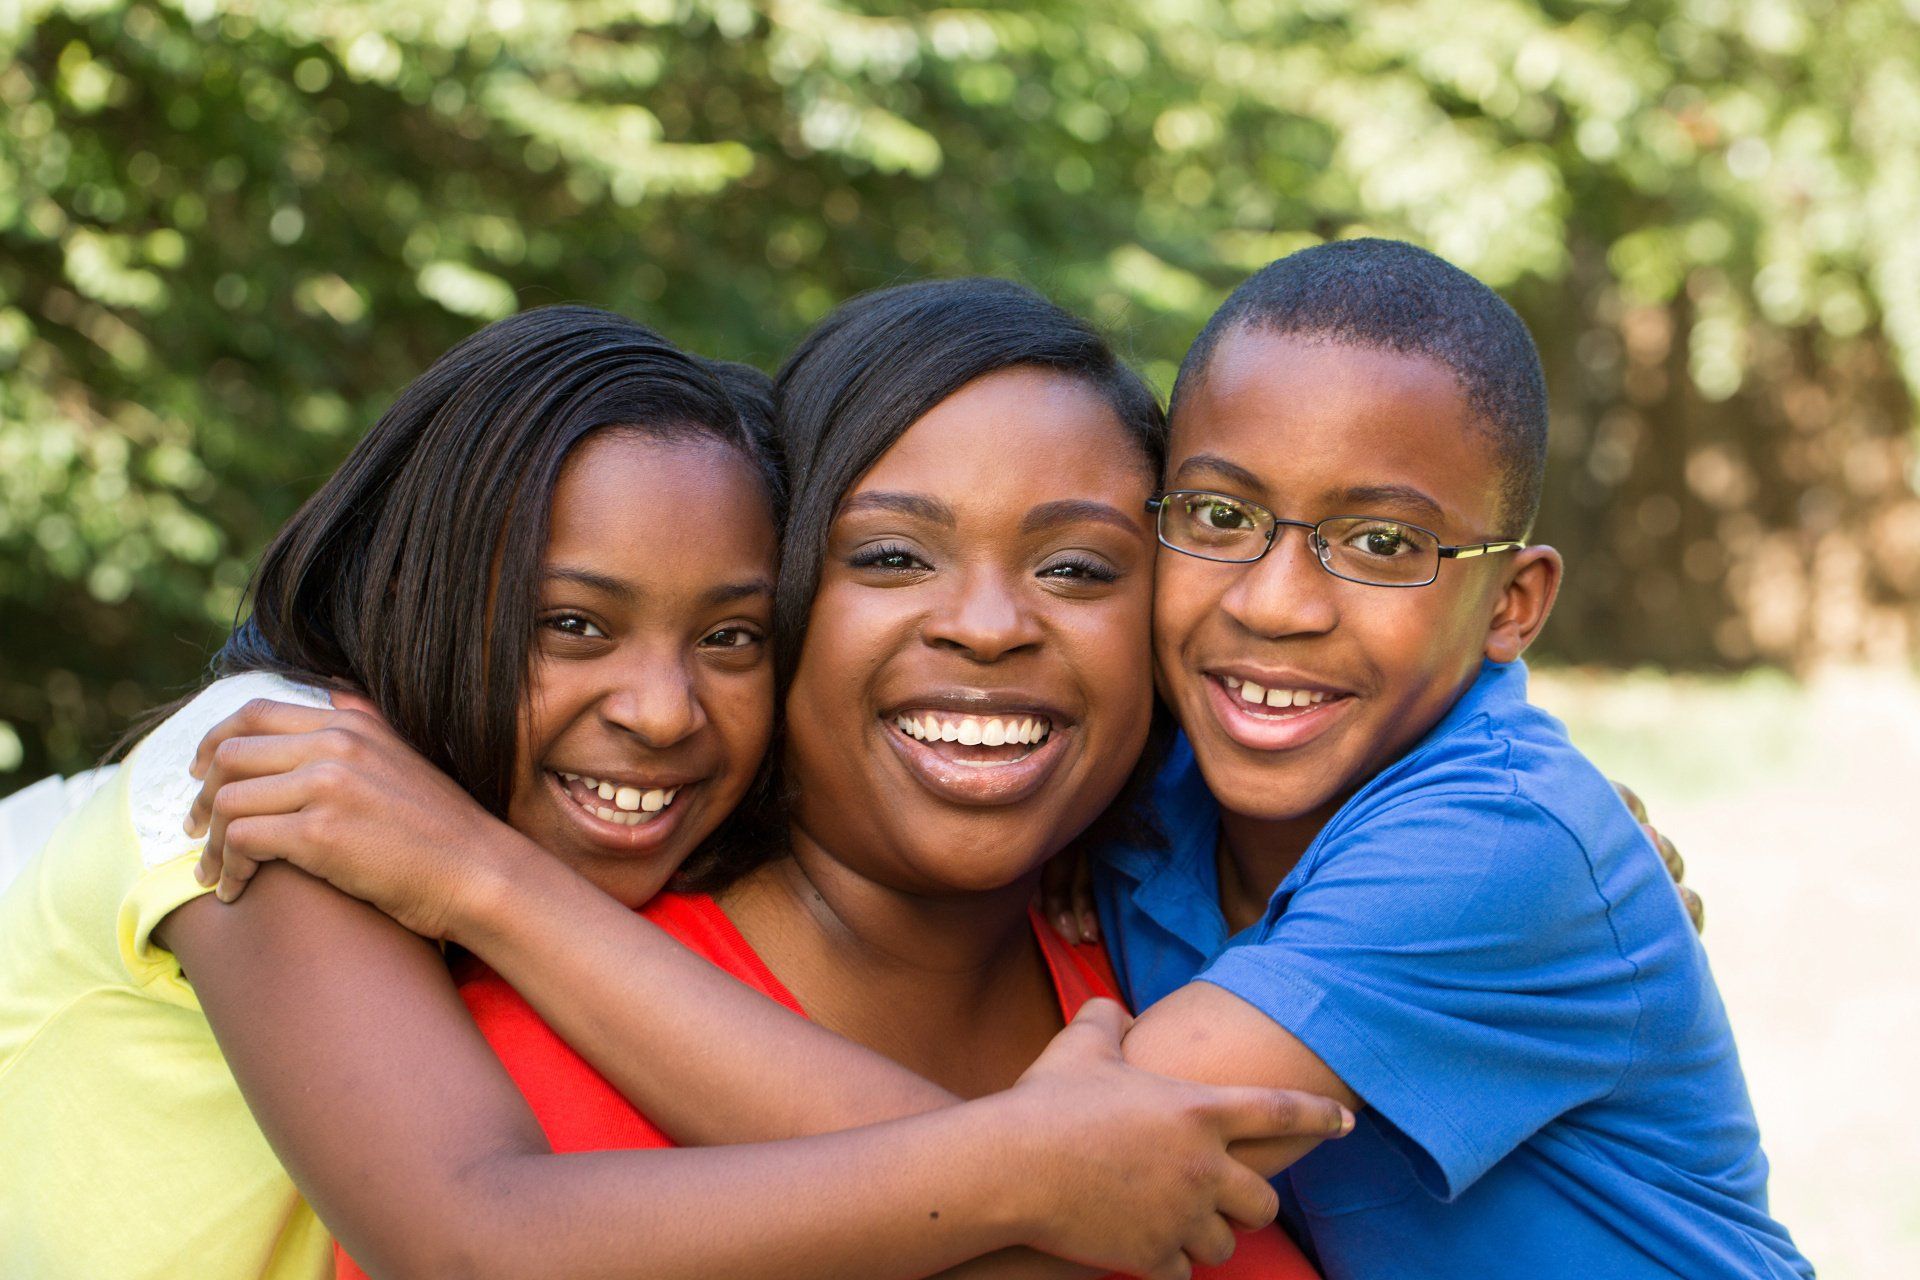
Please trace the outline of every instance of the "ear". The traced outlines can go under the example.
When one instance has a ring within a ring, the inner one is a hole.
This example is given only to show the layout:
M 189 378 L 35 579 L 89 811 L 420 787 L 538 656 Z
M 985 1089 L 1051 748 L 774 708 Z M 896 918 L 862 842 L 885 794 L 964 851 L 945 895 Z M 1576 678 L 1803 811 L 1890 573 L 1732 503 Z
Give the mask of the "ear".
M 1564 564 L 1556 549 L 1538 544 L 1515 553 L 1495 600 L 1484 649 L 1485 658 L 1503 664 L 1517 660 L 1533 641 L 1549 617 L 1562 577 Z

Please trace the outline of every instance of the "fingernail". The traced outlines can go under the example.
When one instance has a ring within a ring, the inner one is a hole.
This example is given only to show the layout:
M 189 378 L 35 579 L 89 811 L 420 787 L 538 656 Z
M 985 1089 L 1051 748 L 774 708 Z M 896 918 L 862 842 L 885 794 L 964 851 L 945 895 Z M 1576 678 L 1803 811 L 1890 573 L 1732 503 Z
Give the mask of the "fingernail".
M 211 887 L 214 882 L 204 864 L 196 863 L 193 871 L 194 877 L 198 883 L 204 887 Z
M 1065 940 L 1072 941 L 1074 934 L 1074 925 L 1070 913 L 1062 912 L 1055 919 L 1056 932 Z
M 1354 1114 L 1342 1106 L 1341 1111 L 1341 1126 L 1339 1130 L 1340 1136 L 1344 1136 L 1352 1131 L 1356 1123 Z
M 231 903 L 234 899 L 233 895 L 226 885 L 223 884 L 215 889 L 215 895 L 222 903 Z
M 1088 943 L 1097 942 L 1098 934 L 1097 922 L 1094 916 L 1089 913 L 1081 916 L 1081 932 L 1082 940 Z

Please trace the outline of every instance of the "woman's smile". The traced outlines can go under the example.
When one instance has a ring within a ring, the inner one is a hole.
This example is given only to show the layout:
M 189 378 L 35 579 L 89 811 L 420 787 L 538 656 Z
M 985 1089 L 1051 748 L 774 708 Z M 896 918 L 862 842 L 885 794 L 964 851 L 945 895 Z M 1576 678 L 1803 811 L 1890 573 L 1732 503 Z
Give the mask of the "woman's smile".
M 955 804 L 984 806 L 1018 804 L 1042 788 L 1064 758 L 1073 729 L 1066 715 L 1021 692 L 970 692 L 917 696 L 908 704 L 878 717 L 885 734 L 915 780 L 940 798 Z

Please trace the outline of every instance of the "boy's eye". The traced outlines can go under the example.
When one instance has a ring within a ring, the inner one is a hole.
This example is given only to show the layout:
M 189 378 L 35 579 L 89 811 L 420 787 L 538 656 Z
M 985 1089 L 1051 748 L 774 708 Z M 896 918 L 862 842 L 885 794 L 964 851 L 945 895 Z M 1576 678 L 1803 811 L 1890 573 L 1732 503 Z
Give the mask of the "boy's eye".
M 589 638 L 606 638 L 606 633 L 590 620 L 579 614 L 567 613 L 550 616 L 542 620 L 541 625 L 564 634 Z
M 1402 556 L 1419 551 L 1419 546 L 1411 532 L 1394 525 L 1372 525 L 1361 528 L 1347 539 L 1347 545 L 1370 556 L 1384 559 Z
M 1237 504 L 1221 499 L 1204 499 L 1188 507 L 1190 516 L 1209 528 L 1222 531 L 1236 531 L 1251 528 L 1253 523 L 1250 514 Z

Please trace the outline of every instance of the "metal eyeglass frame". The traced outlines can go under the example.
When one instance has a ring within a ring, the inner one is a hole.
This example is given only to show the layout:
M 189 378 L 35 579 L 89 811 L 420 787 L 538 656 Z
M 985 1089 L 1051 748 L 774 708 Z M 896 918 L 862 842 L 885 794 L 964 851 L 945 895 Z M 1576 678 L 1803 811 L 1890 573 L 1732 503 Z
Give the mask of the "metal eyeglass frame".
M 1504 540 L 1477 544 L 1441 545 L 1437 533 L 1402 520 L 1360 515 L 1335 515 L 1316 522 L 1280 518 L 1267 508 L 1243 498 L 1215 491 L 1182 489 L 1163 491 L 1147 499 L 1146 510 L 1156 515 L 1156 539 L 1162 545 L 1178 553 L 1217 563 L 1249 564 L 1257 562 L 1273 548 L 1283 527 L 1298 527 L 1308 530 L 1309 544 L 1319 565 L 1332 577 L 1359 585 L 1398 589 L 1423 587 L 1437 581 L 1440 559 L 1466 560 L 1501 552 L 1524 549 L 1528 544 L 1519 540 Z M 1420 582 L 1386 583 L 1351 577 L 1334 569 L 1330 563 L 1331 545 L 1319 531 L 1324 524 L 1344 520 L 1366 520 L 1395 525 L 1426 535 L 1436 543 L 1437 556 L 1431 576 Z M 1259 552 L 1249 557 L 1210 556 L 1172 543 L 1166 536 L 1162 522 L 1167 499 L 1174 497 L 1218 498 L 1267 517 L 1269 524 Z

